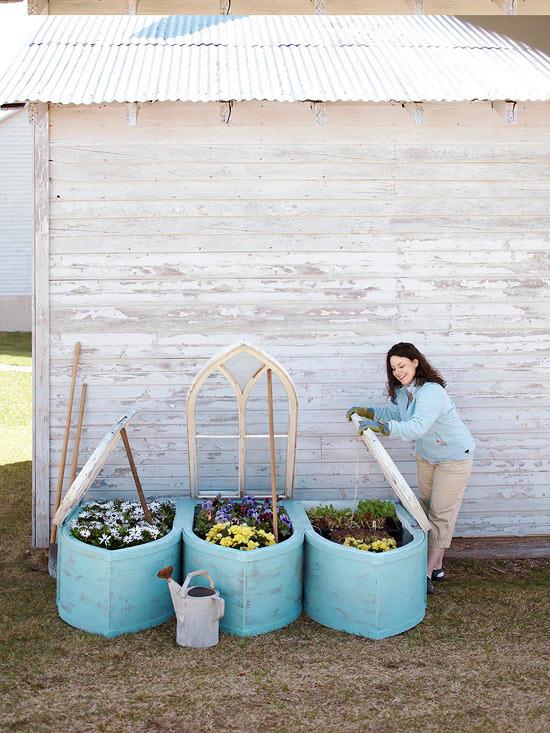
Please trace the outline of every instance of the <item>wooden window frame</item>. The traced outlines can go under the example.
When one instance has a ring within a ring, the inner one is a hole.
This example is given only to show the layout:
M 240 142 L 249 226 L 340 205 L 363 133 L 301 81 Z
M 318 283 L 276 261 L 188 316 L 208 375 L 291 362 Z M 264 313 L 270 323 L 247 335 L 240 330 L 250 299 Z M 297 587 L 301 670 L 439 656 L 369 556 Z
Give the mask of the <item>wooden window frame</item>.
M 198 484 L 197 439 L 206 438 L 238 439 L 239 450 L 238 477 L 239 496 L 245 496 L 246 464 L 246 438 L 269 438 L 269 434 L 246 434 L 246 408 L 248 399 L 254 387 L 262 376 L 269 368 L 276 375 L 286 391 L 289 407 L 287 432 L 276 437 L 286 437 L 286 463 L 284 495 L 288 499 L 293 493 L 295 469 L 298 413 L 298 402 L 296 390 L 288 373 L 277 361 L 261 350 L 243 341 L 216 355 L 197 375 L 190 388 L 187 399 L 187 425 L 190 493 L 193 498 L 201 496 L 212 496 L 212 492 L 199 492 Z M 215 372 L 221 373 L 229 383 L 237 400 L 239 415 L 239 426 L 238 435 L 222 436 L 206 435 L 197 435 L 196 426 L 196 403 L 198 395 L 207 379 Z M 226 362 L 241 354 L 246 354 L 256 359 L 260 365 L 258 369 L 242 389 L 234 376 L 226 366 Z

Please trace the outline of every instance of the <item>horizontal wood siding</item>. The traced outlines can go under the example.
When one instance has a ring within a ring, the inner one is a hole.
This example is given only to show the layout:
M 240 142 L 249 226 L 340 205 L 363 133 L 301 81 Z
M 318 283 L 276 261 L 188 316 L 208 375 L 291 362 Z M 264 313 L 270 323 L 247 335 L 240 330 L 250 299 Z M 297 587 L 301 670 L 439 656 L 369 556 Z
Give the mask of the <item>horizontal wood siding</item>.
M 72 350 L 76 340 L 83 343 L 79 381 L 89 383 L 81 453 L 83 462 L 115 417 L 136 406 L 143 410 L 129 433 L 146 493 L 188 492 L 185 398 L 194 376 L 217 351 L 245 337 L 280 360 L 295 381 L 300 402 L 296 495 L 327 500 L 353 496 L 388 496 L 386 482 L 345 420 L 345 409 L 353 404 L 375 404 L 384 401 L 384 354 L 398 340 L 413 340 L 445 375 L 449 391 L 478 442 L 476 462 L 456 531 L 464 535 L 549 533 L 550 463 L 545 435 L 550 431 L 550 400 L 544 387 L 550 344 L 550 234 L 550 129 L 547 105 L 520 105 L 518 125 L 509 127 L 487 104 L 426 105 L 426 126 L 416 127 L 400 105 L 326 105 L 328 125 L 315 126 L 310 104 L 235 104 L 230 125 L 222 125 L 217 104 L 153 104 L 140 107 L 137 126 L 126 126 L 125 106 L 55 107 L 51 110 L 50 273 L 51 485 L 57 480 Z M 199 447 L 199 473 L 212 489 L 236 485 L 235 444 L 220 436 Z M 216 413 L 215 435 L 236 435 L 235 414 L 223 384 L 215 380 L 200 406 L 199 420 Z M 131 489 L 131 475 L 123 451 L 117 451 L 103 471 L 96 488 L 112 494 Z M 267 443 L 249 450 L 249 487 L 270 487 Z M 392 439 L 385 444 L 412 487 L 417 486 L 412 446 Z M 250 425 L 260 430 L 265 422 L 265 395 L 262 387 L 252 395 Z M 276 430 L 284 430 L 284 400 L 276 399 Z

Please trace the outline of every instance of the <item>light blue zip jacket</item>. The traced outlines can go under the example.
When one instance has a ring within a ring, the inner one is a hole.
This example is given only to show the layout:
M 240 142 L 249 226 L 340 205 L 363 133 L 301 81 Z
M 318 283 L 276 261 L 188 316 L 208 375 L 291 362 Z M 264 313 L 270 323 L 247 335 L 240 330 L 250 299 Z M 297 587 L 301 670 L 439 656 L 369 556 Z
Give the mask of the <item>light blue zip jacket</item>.
M 391 437 L 397 437 L 407 441 L 416 441 L 416 451 L 418 455 L 431 463 L 446 461 L 466 460 L 473 457 L 475 442 L 470 432 L 461 419 L 453 403 L 444 388 L 435 382 L 427 382 L 418 388 L 414 383 L 408 387 L 401 387 L 396 390 L 397 404 L 391 403 L 386 406 L 374 408 L 375 419 L 384 422 L 388 425 Z M 411 401 L 407 393 L 412 395 Z

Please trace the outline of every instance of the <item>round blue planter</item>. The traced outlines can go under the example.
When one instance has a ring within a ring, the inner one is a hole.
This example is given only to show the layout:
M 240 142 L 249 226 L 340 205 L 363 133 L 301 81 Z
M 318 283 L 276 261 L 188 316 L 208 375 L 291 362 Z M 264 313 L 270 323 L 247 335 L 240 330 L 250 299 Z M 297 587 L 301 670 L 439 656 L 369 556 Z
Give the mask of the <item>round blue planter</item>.
M 167 584 L 155 575 L 162 568 L 171 564 L 174 568 L 174 579 L 181 583 L 181 570 L 182 542 L 181 537 L 182 499 L 174 501 L 177 508 L 172 530 L 159 540 L 141 545 L 115 550 L 108 550 L 83 543 L 70 534 L 70 522 L 81 510 L 80 506 L 76 507 L 66 519 L 58 535 L 57 602 L 59 616 L 69 624 L 85 631 L 108 637 L 112 637 L 153 627 L 166 621 L 175 614 Z
M 216 587 L 225 602 L 225 613 L 220 622 L 221 631 L 240 636 L 251 636 L 275 630 L 285 626 L 298 618 L 302 610 L 303 539 L 303 514 L 293 501 L 284 500 L 284 505 L 293 524 L 293 533 L 291 537 L 279 544 L 246 552 L 209 543 L 195 535 L 193 531 L 194 510 L 198 500 L 185 500 L 183 510 L 184 576 L 195 570 L 207 570 L 215 582 Z M 197 577 L 197 584 L 206 581 Z
M 324 626 L 375 639 L 379 639 L 395 635 L 414 627 L 424 618 L 426 602 L 427 535 L 403 507 L 396 505 L 398 516 L 404 527 L 404 545 L 387 553 L 372 553 L 342 546 L 322 537 L 312 528 L 304 507 L 314 506 L 314 501 L 300 505 L 305 531 L 304 609 L 307 615 Z M 334 502 L 335 507 L 353 506 L 353 502 Z

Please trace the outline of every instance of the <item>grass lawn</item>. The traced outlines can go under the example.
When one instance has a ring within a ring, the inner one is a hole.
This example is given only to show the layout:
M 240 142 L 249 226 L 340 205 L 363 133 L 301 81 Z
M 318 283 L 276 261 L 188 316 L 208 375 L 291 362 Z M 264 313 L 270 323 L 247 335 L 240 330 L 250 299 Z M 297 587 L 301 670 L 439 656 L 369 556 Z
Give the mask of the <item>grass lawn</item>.
M 304 617 L 283 631 L 245 640 L 223 635 L 219 646 L 205 650 L 182 649 L 175 645 L 175 620 L 152 630 L 112 640 L 88 635 L 68 626 L 56 616 L 55 583 L 48 575 L 43 553 L 30 549 L 31 486 L 30 420 L 31 374 L 18 371 L 0 371 L 0 518 L 1 543 L 0 731 L 92 731 L 125 733 L 132 731 L 347 731 L 387 733 L 395 731 L 545 731 L 550 729 L 548 710 L 548 611 L 549 571 L 545 561 L 448 561 L 449 580 L 439 586 L 437 596 L 430 597 L 426 620 L 408 633 L 381 641 L 368 640 L 325 629 Z M 27 365 L 30 358 L 30 337 L 0 335 L 0 364 Z

